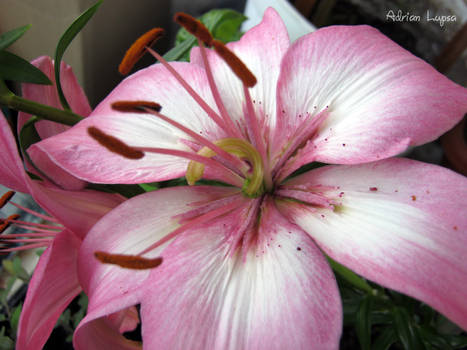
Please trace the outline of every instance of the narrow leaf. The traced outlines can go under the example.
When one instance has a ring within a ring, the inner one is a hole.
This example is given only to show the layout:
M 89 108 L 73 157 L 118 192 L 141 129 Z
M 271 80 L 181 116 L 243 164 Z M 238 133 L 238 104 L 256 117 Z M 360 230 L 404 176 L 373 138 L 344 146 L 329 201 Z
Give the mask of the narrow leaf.
M 372 300 L 371 296 L 366 296 L 361 302 L 358 310 L 356 316 L 355 324 L 357 336 L 362 350 L 370 350 L 371 346 L 371 320 L 370 316 Z
M 83 28 L 95 13 L 100 5 L 101 5 L 102 1 L 98 1 L 98 2 L 87 10 L 77 18 L 65 32 L 60 39 L 56 49 L 55 56 L 55 61 L 54 65 L 55 71 L 55 77 L 57 89 L 61 104 L 66 109 L 70 109 L 69 105 L 63 93 L 60 81 L 60 69 L 61 61 L 66 50 L 72 41 L 75 37 Z
M 328 261 L 334 272 L 338 274 L 348 282 L 352 284 L 355 287 L 372 295 L 376 292 L 373 289 L 366 281 L 366 280 L 359 276 L 349 269 L 330 258 L 327 256 Z
M 183 60 L 188 61 L 187 57 L 189 57 L 189 52 L 196 42 L 196 39 L 193 37 L 190 38 L 177 45 L 173 48 L 170 50 L 164 55 L 163 56 L 166 61 L 178 61 Z
M 451 345 L 449 343 L 442 335 L 436 333 L 438 332 L 431 327 L 420 327 L 418 330 L 420 336 L 425 345 L 429 344 L 441 349 L 445 350 L 449 350 L 453 349 Z
M 415 328 L 412 320 L 409 314 L 406 309 L 399 307 L 395 307 L 392 311 L 393 316 L 393 320 L 397 335 L 403 346 L 407 350 L 412 350 L 423 349 L 423 345 L 422 345 Z
M 0 35 L 0 50 L 2 50 L 8 47 L 20 38 L 31 26 L 30 24 L 29 24 L 9 31 Z
M 372 346 L 372 350 L 388 350 L 398 339 L 398 338 L 395 331 L 391 328 L 386 328 L 376 339 Z
M 44 73 L 24 59 L 18 56 L 6 51 L 0 51 L 0 79 L 28 83 L 51 85 L 52 83 Z

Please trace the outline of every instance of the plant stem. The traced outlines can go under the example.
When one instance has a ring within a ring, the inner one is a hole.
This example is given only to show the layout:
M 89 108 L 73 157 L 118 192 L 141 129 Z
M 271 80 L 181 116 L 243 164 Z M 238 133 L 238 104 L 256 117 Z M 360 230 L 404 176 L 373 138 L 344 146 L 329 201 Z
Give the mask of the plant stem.
M 4 82 L 0 79 L 0 105 L 2 105 L 15 110 L 28 113 L 36 116 L 40 118 L 72 126 L 74 125 L 84 118 L 70 111 L 66 111 L 25 99 L 16 95 L 10 91 Z

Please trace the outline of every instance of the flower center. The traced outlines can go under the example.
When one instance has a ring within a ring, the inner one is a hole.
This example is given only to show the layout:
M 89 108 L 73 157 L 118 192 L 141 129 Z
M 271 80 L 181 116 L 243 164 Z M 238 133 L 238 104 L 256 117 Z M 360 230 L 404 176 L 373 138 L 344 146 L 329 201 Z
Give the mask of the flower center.
M 247 161 L 250 166 L 250 168 L 245 175 L 245 180 L 242 187 L 242 191 L 244 195 L 251 198 L 255 198 L 261 196 L 264 192 L 264 187 L 263 183 L 264 175 L 264 167 L 262 159 L 258 151 L 248 142 L 242 139 L 234 138 L 224 138 L 213 142 L 216 146 L 237 157 L 242 160 Z M 194 161 L 190 161 L 187 168 L 186 177 L 188 183 L 192 185 L 197 181 L 202 178 L 205 166 L 204 164 Z M 214 151 L 205 145 L 198 153 L 199 155 L 210 158 L 216 155 Z

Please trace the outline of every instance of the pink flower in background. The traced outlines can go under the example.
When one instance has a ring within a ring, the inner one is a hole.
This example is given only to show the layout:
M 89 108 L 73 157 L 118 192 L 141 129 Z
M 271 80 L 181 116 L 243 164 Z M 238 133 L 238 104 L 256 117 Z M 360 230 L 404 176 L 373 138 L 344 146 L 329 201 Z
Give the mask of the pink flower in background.
M 467 109 L 467 92 L 369 26 L 325 28 L 305 36 L 291 45 L 277 12 L 268 9 L 261 24 L 247 32 L 239 42 L 227 45 L 257 77 L 257 84 L 249 89 L 233 74 L 228 64 L 213 51 L 192 50 L 190 63 L 159 63 L 129 76 L 86 119 L 69 130 L 32 146 L 28 153 L 50 157 L 52 161 L 82 180 L 100 183 L 138 183 L 158 181 L 184 176 L 193 183 L 201 176 L 229 183 L 232 187 L 212 186 L 171 187 L 133 197 L 109 213 L 94 226 L 83 242 L 79 255 L 79 279 L 89 298 L 88 314 L 75 333 L 74 344 L 77 349 L 97 349 L 110 340 L 114 349 L 130 349 L 139 345 L 96 328 L 104 316 L 140 303 L 143 344 L 146 349 L 231 349 L 338 348 L 342 325 L 342 309 L 337 285 L 323 252 L 368 279 L 422 300 L 467 330 L 467 294 L 466 235 L 467 223 L 461 210 L 467 203 L 467 180 L 446 169 L 406 159 L 390 159 L 410 146 L 432 141 L 459 121 Z M 94 258 L 96 252 L 164 260 L 156 269 L 136 271 L 102 263 Z M 162 104 L 162 111 L 155 107 L 143 109 L 148 113 L 117 113 L 110 105 L 122 101 L 153 101 Z M 311 162 L 342 164 L 326 166 L 289 178 L 294 171 Z M 248 75 L 242 67 L 239 75 L 247 85 Z M 239 163 L 233 154 L 247 161 Z M 215 50 L 226 53 L 222 46 Z
M 77 260 L 79 247 L 89 229 L 105 214 L 124 200 L 122 196 L 88 190 L 72 191 L 64 190 L 46 181 L 31 180 L 25 171 L 11 130 L 4 116 L 0 114 L 0 160 L 4 166 L 0 170 L 0 183 L 14 190 L 30 194 L 39 205 L 51 215 L 36 213 L 20 206 L 17 207 L 49 222 L 40 224 L 25 222 L 18 218 L 10 218 L 5 221 L 16 227 L 26 229 L 27 233 L 1 234 L 0 241 L 4 246 L 2 252 L 43 247 L 47 248 L 41 256 L 31 279 L 19 322 L 16 350 L 42 349 L 60 315 L 74 297 L 82 291 L 77 274 Z M 69 68 L 63 65 L 62 74 L 65 93 L 72 107 L 76 107 L 79 112 L 91 111 L 86 98 Z M 49 177 L 61 184 L 73 187 L 83 187 L 84 182 L 73 177 L 45 159 L 34 158 L 33 162 Z M 23 96 L 39 102 L 59 107 L 55 88 L 29 84 L 23 87 Z M 35 123 L 39 134 L 44 138 L 60 133 L 68 128 L 52 122 L 42 121 Z M 115 315 L 107 323 L 118 329 L 123 326 L 122 331 L 135 328 L 138 322 L 130 321 L 131 317 L 120 319 Z M 32 62 L 53 79 L 53 64 L 49 57 L 42 57 Z M 20 113 L 19 126 L 23 125 L 29 117 Z M 21 246 L 9 247 L 12 243 L 25 243 Z M 124 309 L 120 316 L 130 312 Z

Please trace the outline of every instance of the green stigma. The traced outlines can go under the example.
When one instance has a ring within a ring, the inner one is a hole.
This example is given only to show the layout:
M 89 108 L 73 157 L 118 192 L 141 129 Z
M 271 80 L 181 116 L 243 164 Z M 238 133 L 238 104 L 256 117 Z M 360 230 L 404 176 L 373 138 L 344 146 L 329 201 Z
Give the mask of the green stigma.
M 247 161 L 251 167 L 247 174 L 244 174 L 246 178 L 242 188 L 243 195 L 252 198 L 260 197 L 264 192 L 263 180 L 264 170 L 263 162 L 257 150 L 248 142 L 244 140 L 236 138 L 225 138 L 212 142 L 217 146 L 229 153 L 234 155 L 243 160 Z M 203 176 L 205 165 L 195 161 L 190 161 L 187 168 L 186 174 L 186 178 L 189 185 L 194 185 L 196 181 L 200 180 Z M 205 146 L 197 154 L 210 158 L 216 155 L 214 151 Z

